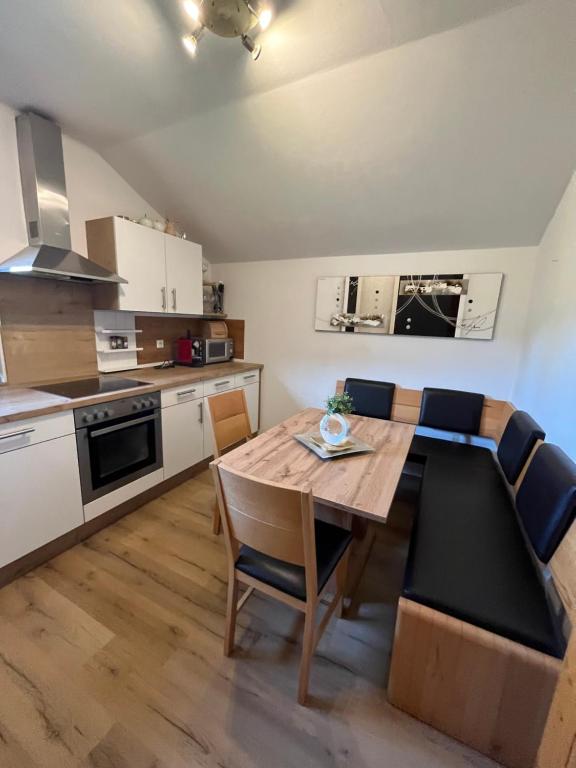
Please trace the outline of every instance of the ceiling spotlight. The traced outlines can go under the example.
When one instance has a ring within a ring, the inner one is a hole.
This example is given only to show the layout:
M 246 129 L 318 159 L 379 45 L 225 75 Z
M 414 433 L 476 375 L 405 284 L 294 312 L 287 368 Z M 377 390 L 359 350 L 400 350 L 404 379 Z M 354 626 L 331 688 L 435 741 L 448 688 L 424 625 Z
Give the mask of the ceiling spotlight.
M 267 29 L 271 22 L 272 18 L 272 12 L 269 7 L 265 7 L 259 12 L 258 18 L 259 24 L 262 30 Z
M 262 48 L 261 44 L 255 44 L 253 40 L 247 35 L 242 35 L 242 43 L 245 48 L 249 51 L 251 55 L 253 60 L 257 60 L 260 55 Z
M 229 38 L 240 37 L 243 45 L 250 53 L 254 60 L 258 59 L 263 46 L 254 41 L 254 36 L 259 30 L 264 30 L 270 25 L 273 15 L 269 0 L 181 0 L 185 13 L 195 22 L 191 33 L 184 35 L 182 39 L 183 44 L 190 55 L 195 55 L 198 47 L 198 43 L 205 30 L 209 31 L 221 37 Z
M 200 18 L 200 8 L 198 4 L 192 0 L 184 0 L 183 6 L 188 15 L 196 22 L 198 22 Z
M 182 37 L 182 42 L 184 46 L 188 53 L 192 56 L 196 56 L 198 42 L 197 37 L 192 34 L 187 34 Z

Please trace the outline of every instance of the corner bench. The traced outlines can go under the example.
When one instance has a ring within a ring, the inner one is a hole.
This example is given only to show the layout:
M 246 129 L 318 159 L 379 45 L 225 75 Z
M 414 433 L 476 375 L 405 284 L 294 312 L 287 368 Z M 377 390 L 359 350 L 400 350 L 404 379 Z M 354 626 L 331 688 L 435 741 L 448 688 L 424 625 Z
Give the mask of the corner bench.
M 552 579 L 547 583 L 543 569 L 573 522 L 576 503 L 576 467 L 558 447 L 542 443 L 546 435 L 529 415 L 504 402 L 491 400 L 478 394 L 436 389 L 408 390 L 396 386 L 391 409 L 392 419 L 459 434 L 458 441 L 415 435 L 408 460 L 421 466 L 420 492 L 398 613 L 388 688 L 390 703 L 512 768 L 528 768 L 534 766 L 566 648 L 562 625 L 562 603 L 551 601 Z M 492 438 L 498 446 L 497 452 L 470 443 L 471 434 Z
M 388 692 L 391 703 L 510 767 L 524 768 L 534 764 L 566 647 L 559 617 L 553 612 L 536 557 L 547 563 L 573 519 L 576 496 L 576 468 L 558 447 L 541 443 L 545 434 L 528 415 L 517 410 L 510 418 L 496 454 L 486 448 L 416 435 L 411 450 L 411 458 L 424 464 L 418 509 L 412 534 L 397 622 Z M 446 413 L 446 424 L 451 431 L 460 428 L 458 414 Z M 523 478 L 522 471 L 531 455 L 532 459 Z M 467 432 L 476 431 L 481 416 Z M 516 499 L 511 487 L 517 482 Z

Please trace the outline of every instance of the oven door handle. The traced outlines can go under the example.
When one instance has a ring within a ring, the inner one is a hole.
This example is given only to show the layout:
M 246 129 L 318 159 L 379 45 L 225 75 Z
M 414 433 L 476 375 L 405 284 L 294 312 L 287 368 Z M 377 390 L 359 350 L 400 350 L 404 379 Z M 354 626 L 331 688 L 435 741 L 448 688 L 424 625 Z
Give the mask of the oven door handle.
M 116 425 L 96 430 L 89 433 L 89 437 L 98 437 L 113 433 L 129 427 L 149 422 L 154 420 L 158 417 L 154 414 L 147 416 L 128 420 Z

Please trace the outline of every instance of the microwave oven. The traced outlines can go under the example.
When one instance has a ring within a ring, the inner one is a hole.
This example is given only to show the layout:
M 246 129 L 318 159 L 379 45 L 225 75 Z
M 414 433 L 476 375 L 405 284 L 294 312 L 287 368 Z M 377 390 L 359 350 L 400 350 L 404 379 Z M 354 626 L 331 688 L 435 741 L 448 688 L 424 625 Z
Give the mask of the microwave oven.
M 233 340 L 229 338 L 223 339 L 214 339 L 196 337 L 188 339 L 184 338 L 177 341 L 177 349 L 176 362 L 181 365 L 194 366 L 205 365 L 213 363 L 226 362 L 232 359 L 234 355 L 234 345 Z

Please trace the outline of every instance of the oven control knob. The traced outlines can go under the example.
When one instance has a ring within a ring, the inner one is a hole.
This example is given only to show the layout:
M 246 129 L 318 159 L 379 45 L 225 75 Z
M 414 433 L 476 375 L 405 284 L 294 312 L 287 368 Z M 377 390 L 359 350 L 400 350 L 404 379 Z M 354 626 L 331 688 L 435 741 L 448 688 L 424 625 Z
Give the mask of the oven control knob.
M 98 411 L 100 412 L 96 412 L 95 416 L 97 420 L 101 420 L 105 418 L 105 412 L 103 411 Z
M 112 409 L 108 408 L 103 411 L 105 417 L 108 418 L 112 417 L 114 413 Z
M 82 418 L 82 421 L 87 424 L 92 423 L 94 420 L 94 415 L 90 413 L 85 413 Z
M 151 408 L 154 407 L 154 400 L 150 398 L 144 402 L 144 404 L 147 408 Z
M 142 409 L 143 407 L 143 403 L 140 401 L 135 401 L 133 405 L 133 410 L 137 411 Z

